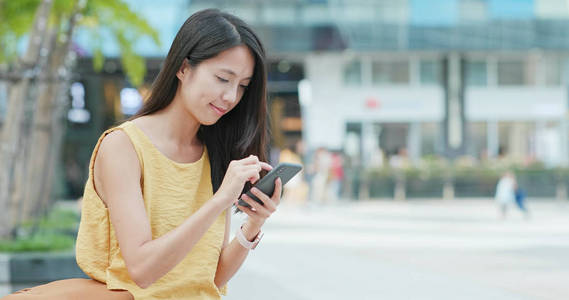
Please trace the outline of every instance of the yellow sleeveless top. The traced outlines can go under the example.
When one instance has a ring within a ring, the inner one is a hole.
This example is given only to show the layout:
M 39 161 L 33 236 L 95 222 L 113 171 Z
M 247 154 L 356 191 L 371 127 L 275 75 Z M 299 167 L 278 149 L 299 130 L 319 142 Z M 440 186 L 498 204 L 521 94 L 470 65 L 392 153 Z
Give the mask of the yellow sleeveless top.
M 150 222 L 153 240 L 177 227 L 213 196 L 210 172 L 210 165 L 206 147 L 199 161 L 191 163 L 178 163 L 169 159 L 156 148 L 149 139 L 134 123 L 128 121 L 119 126 L 105 131 L 97 142 L 90 161 L 88 180 L 84 192 L 81 219 L 76 246 L 76 259 L 79 266 L 87 275 L 96 280 L 106 283 L 108 288 L 128 290 L 137 300 L 152 299 L 221 299 L 221 294 L 225 295 L 225 287 L 220 291 L 214 283 L 214 278 L 224 237 L 225 225 L 225 212 L 218 217 L 215 222 L 182 261 L 169 272 L 146 289 L 139 288 L 130 278 L 117 241 L 108 210 L 95 191 L 93 173 L 95 157 L 103 138 L 109 133 L 115 130 L 123 130 L 129 137 L 137 154 L 141 169 L 141 186 L 146 211 Z

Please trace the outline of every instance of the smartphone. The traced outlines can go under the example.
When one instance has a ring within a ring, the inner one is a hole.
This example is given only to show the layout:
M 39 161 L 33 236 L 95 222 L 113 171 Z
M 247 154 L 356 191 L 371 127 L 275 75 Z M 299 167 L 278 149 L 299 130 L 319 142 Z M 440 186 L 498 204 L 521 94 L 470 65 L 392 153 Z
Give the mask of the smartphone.
M 270 197 L 273 195 L 275 187 L 275 181 L 277 178 L 281 178 L 282 186 L 283 186 L 302 169 L 302 166 L 298 164 L 288 163 L 281 163 L 274 168 L 266 175 L 258 181 L 252 186 L 257 188 Z M 249 190 L 246 194 L 247 195 L 262 205 L 264 203 L 259 199 Z M 250 207 L 250 205 L 241 199 L 239 199 L 239 205 L 247 207 Z

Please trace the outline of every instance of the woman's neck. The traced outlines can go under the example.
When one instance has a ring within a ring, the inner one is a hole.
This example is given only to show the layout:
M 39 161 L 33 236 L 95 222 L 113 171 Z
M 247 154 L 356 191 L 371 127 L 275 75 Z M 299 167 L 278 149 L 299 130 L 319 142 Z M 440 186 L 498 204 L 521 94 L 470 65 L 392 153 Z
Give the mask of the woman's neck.
M 182 147 L 187 146 L 193 146 L 201 144 L 201 143 L 197 137 L 197 133 L 201 124 L 188 113 L 183 107 L 178 104 L 179 102 L 174 99 L 171 104 L 164 109 L 149 116 L 156 121 L 151 123 L 155 126 L 154 130 L 158 131 L 163 138 Z

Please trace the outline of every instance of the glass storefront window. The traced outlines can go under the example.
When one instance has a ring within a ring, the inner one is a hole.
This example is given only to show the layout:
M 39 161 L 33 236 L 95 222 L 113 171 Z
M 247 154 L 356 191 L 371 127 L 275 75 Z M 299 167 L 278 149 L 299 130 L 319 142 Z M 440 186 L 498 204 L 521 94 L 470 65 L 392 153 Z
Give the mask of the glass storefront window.
M 538 132 L 536 136 L 536 123 L 532 122 L 508 121 L 498 122 L 499 146 L 499 156 L 501 156 L 520 163 L 526 163 L 536 158 L 536 147 L 543 149 L 556 148 L 553 144 L 548 144 L 548 141 L 540 139 L 543 138 L 547 138 L 545 132 Z M 537 156 L 538 161 L 542 159 Z M 537 145 L 536 141 L 535 137 L 537 137 Z
M 424 60 L 420 62 L 420 81 L 422 85 L 440 85 L 442 76 L 442 67 L 440 62 L 435 60 Z
M 558 57 L 548 57 L 544 59 L 545 79 L 545 84 L 548 86 L 559 86 L 561 83 L 561 70 L 562 66 L 561 61 Z
M 469 122 L 467 126 L 468 133 L 467 150 L 467 154 L 475 159 L 485 161 L 488 157 L 489 153 L 487 141 L 487 126 L 486 122 Z
M 410 76 L 409 63 L 408 61 L 377 61 L 372 63 L 372 80 L 373 84 L 377 85 L 390 84 L 408 84 Z
M 432 155 L 440 153 L 442 147 L 441 142 L 442 137 L 441 134 L 441 124 L 437 122 L 431 122 L 427 123 L 421 123 L 421 143 L 420 152 L 422 156 L 428 155 Z
M 356 60 L 355 60 L 348 63 L 344 66 L 344 82 L 348 85 L 361 85 L 362 81 L 362 73 L 361 62 Z
M 468 61 L 465 66 L 466 76 L 466 86 L 487 86 L 487 65 L 485 61 Z
M 561 59 L 560 60 L 560 65 L 561 71 L 560 69 L 562 81 L 563 86 L 564 85 L 569 85 L 569 57 L 565 57 Z
M 524 61 L 518 60 L 516 61 L 512 60 L 510 61 L 499 61 L 497 65 L 498 75 L 497 77 L 498 81 L 498 85 L 523 85 L 527 83 L 524 77 L 525 73 L 525 66 Z
M 410 123 L 383 123 L 380 128 L 381 128 L 379 135 L 379 145 L 386 155 L 389 156 L 396 155 L 403 149 L 407 150 L 408 145 L 407 145 Z

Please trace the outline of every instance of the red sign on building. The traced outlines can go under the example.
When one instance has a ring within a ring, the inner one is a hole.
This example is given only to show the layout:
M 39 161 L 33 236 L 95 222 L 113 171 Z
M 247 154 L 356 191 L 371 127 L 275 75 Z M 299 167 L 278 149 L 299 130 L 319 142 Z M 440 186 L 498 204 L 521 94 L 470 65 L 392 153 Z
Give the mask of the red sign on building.
M 373 97 L 369 96 L 371 97 L 367 97 L 365 104 L 366 108 L 371 109 L 379 109 L 380 107 L 380 102 L 377 98 Z

